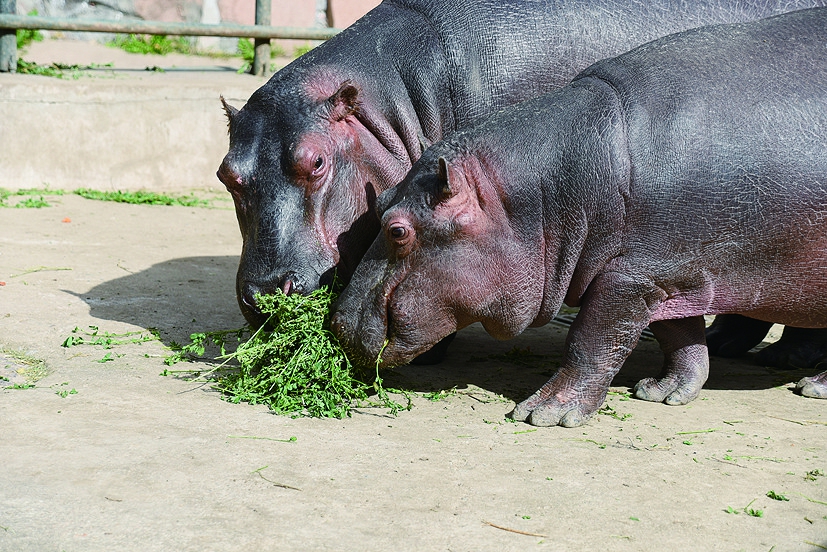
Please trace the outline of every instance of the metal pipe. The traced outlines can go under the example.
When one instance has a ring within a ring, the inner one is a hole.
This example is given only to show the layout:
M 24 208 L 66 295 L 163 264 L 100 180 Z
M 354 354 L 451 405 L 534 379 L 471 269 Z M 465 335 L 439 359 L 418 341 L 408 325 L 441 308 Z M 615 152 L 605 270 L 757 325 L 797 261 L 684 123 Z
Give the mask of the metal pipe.
M 254 42 L 254 58 L 251 70 L 252 75 L 267 76 L 269 72 L 270 52 L 270 37 L 266 38 L 256 38 Z M 255 26 L 269 26 L 271 22 L 271 0 L 256 0 L 255 15 Z
M 122 21 L 84 20 L 35 16 L 24 16 L 0 14 L 0 29 L 29 29 L 143 34 L 156 35 L 205 36 L 236 37 L 270 39 L 326 40 L 341 32 L 341 29 L 327 28 L 305 28 L 262 25 L 207 24 L 147 21 L 136 20 L 132 21 Z M 16 0 L 0 0 L 0 2 L 13 2 Z
M 0 28 L 0 72 L 16 72 L 17 64 L 17 52 L 16 27 Z M 16 0 L 0 0 L 0 14 L 16 15 Z

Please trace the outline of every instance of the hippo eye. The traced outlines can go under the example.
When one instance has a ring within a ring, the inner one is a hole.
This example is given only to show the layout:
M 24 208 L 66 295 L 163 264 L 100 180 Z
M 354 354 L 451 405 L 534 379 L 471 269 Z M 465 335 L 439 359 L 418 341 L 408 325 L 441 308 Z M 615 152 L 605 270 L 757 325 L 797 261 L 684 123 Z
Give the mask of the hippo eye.
M 324 165 L 324 159 L 321 155 L 316 158 L 316 159 L 313 166 L 313 174 L 318 174 Z
M 392 238 L 398 241 L 402 240 L 406 237 L 408 233 L 407 229 L 403 226 L 399 225 L 395 225 L 390 227 L 389 232 Z

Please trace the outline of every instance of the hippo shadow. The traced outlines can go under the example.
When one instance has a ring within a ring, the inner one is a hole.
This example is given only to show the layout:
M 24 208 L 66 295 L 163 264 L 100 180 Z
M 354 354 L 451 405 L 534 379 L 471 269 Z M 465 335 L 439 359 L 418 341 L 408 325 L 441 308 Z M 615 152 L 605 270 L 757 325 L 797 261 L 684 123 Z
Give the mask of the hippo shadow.
M 501 342 L 489 337 L 478 323 L 459 332 L 442 364 L 427 366 L 408 365 L 390 370 L 383 375 L 385 386 L 425 393 L 430 393 L 452 389 L 465 389 L 470 385 L 495 393 L 515 402 L 524 400 L 543 385 L 554 373 L 560 364 L 568 327 L 554 323 L 541 328 L 531 328 L 512 340 Z M 782 370 L 754 364 L 751 353 L 736 359 L 710 357 L 710 376 L 703 388 L 725 390 L 762 390 L 796 382 L 803 377 L 815 375 L 812 370 Z M 641 340 L 612 382 L 612 387 L 632 391 L 636 383 L 645 377 L 658 377 L 664 357 L 658 344 L 652 337 Z
M 98 284 L 85 293 L 68 292 L 79 297 L 88 304 L 91 316 L 103 320 L 111 320 L 159 330 L 160 339 L 165 345 L 186 342 L 191 333 L 239 328 L 245 324 L 236 302 L 234 290 L 238 256 L 204 256 L 173 259 L 156 264 L 144 270 L 129 273 L 125 276 Z
M 121 322 L 144 328 L 157 328 L 163 344 L 186 343 L 191 333 L 241 328 L 246 324 L 237 304 L 234 290 L 238 256 L 203 256 L 172 259 L 97 285 L 84 293 L 73 293 L 87 303 L 94 318 Z M 438 365 L 409 365 L 387 370 L 382 375 L 386 387 L 425 393 L 475 386 L 517 402 L 526 398 L 550 378 L 559 365 L 568 328 L 563 324 L 552 323 L 540 328 L 530 328 L 512 340 L 498 341 L 489 336 L 478 323 L 461 330 L 449 348 L 446 359 Z M 791 382 L 812 374 L 806 371 L 781 371 L 752 364 L 751 358 L 729 359 L 711 357 L 710 377 L 704 388 L 750 390 L 765 389 Z M 643 338 L 612 383 L 612 387 L 631 388 L 642 378 L 658 375 L 663 357 L 656 341 Z

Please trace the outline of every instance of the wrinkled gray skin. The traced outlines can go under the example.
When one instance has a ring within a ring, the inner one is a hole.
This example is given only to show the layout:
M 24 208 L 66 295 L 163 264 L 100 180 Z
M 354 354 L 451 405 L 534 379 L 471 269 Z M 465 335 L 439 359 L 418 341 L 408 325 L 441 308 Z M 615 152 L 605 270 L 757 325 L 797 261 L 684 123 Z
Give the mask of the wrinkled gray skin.
M 496 114 L 473 129 L 458 133 L 429 149 L 401 184 L 379 198 L 382 229 L 340 298 L 331 326 L 352 356 L 371 363 L 380 352 L 384 366 L 400 365 L 448 334 L 478 320 L 494 338 L 507 339 L 529 327 L 546 324 L 564 303 L 581 307 L 568 335 L 561 368 L 538 392 L 515 408 L 512 417 L 538 425 L 579 426 L 603 403 L 609 385 L 648 323 L 665 353 L 662 375 L 641 381 L 634 390 L 639 398 L 683 405 L 696 397 L 709 374 L 703 315 L 732 313 L 803 328 L 827 328 L 827 13 L 826 7 L 740 25 L 714 26 L 673 35 L 590 67 L 563 89 Z M 826 372 L 798 384 L 801 394 L 827 398 Z
M 340 280 L 345 282 L 380 229 L 374 206 L 376 196 L 401 181 L 425 146 L 504 107 L 562 86 L 587 65 L 663 35 L 704 24 L 751 20 L 803 7 L 824 5 L 824 0 L 659 0 L 628 2 L 608 0 L 387 0 L 349 28 L 276 73 L 239 111 L 227 105 L 231 146 L 217 174 L 234 197 L 243 243 L 236 288 L 241 311 L 252 325 L 264 322 L 255 302 L 255 293 L 309 292 L 331 281 L 336 268 Z

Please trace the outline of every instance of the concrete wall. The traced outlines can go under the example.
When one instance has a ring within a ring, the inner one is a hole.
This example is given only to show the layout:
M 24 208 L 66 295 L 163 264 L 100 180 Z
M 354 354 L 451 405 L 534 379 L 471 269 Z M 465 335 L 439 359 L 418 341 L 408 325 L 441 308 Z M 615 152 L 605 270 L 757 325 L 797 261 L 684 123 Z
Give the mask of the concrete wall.
M 217 98 L 222 93 L 231 104 L 241 108 L 251 93 L 265 82 L 262 78 L 236 74 L 231 70 L 196 72 L 180 70 L 164 75 L 119 74 L 115 77 L 85 77 L 75 80 L 0 73 L 0 187 L 13 189 L 44 186 L 68 190 L 79 188 L 170 191 L 197 188 L 223 188 L 214 174 L 227 150 L 226 122 Z M 253 23 L 255 0 L 106 0 L 109 7 L 70 0 L 17 0 L 18 12 L 25 13 L 36 8 L 41 15 L 105 18 L 137 17 L 168 21 L 201 21 L 203 2 L 217 3 L 222 22 Z M 273 0 L 273 25 L 313 26 L 316 0 Z M 345 27 L 377 4 L 379 0 L 330 0 L 335 27 Z M 114 49 L 77 40 L 70 43 L 109 51 L 109 55 L 132 56 Z M 150 60 L 139 62 L 141 67 L 162 62 Z M 91 58 L 73 63 L 92 63 Z
M 261 78 L 229 72 L 203 75 L 172 74 L 143 79 L 137 77 L 62 79 L 13 74 L 0 74 L 0 187 L 13 189 L 48 186 L 52 189 L 72 190 L 81 187 L 102 190 L 129 190 L 178 191 L 208 188 L 219 190 L 224 188 L 214 175 L 228 147 L 226 120 L 218 100 L 220 93 L 233 105 L 241 107 L 252 92 L 264 83 Z

